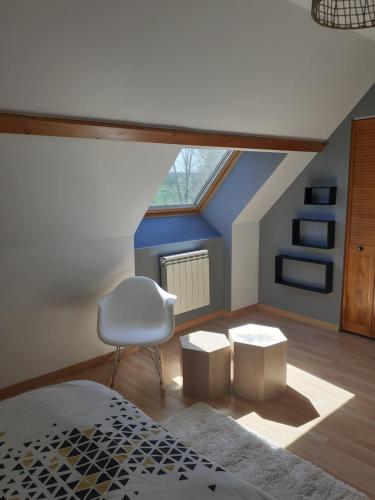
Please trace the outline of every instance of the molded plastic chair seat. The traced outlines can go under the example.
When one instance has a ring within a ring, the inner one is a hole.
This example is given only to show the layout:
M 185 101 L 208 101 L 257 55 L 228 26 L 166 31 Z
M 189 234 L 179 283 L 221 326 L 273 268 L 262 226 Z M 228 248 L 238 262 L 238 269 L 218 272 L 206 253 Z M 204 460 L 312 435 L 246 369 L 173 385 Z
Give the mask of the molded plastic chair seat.
M 106 330 L 105 334 L 99 335 L 102 341 L 110 345 L 123 347 L 130 346 L 147 346 L 160 344 L 168 340 L 169 336 L 166 338 L 165 327 L 163 324 L 157 325 L 153 323 L 148 324 L 144 323 L 142 325 L 136 324 L 130 324 L 126 326 L 120 325 L 111 325 L 110 329 Z
M 150 278 L 137 276 L 130 278 L 122 282 L 108 295 L 101 298 L 98 302 L 99 306 L 98 315 L 98 335 L 103 342 L 110 345 L 116 346 L 116 357 L 110 385 L 113 385 L 114 377 L 119 359 L 119 353 L 120 347 L 133 346 L 148 347 L 154 345 L 155 363 L 158 368 L 161 383 L 162 385 L 161 354 L 157 346 L 166 341 L 173 335 L 175 325 L 174 320 L 173 305 L 176 300 L 176 296 L 168 293 Z

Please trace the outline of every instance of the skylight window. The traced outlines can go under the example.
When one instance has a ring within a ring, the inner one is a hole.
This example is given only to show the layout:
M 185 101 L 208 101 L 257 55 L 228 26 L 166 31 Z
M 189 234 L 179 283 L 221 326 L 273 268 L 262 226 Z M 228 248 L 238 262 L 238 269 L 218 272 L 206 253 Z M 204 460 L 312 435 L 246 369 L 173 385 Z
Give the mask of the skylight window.
M 226 149 L 211 149 L 189 148 L 182 148 L 151 204 L 151 208 L 162 207 L 191 206 L 196 206 L 225 164 L 230 155 L 231 151 Z

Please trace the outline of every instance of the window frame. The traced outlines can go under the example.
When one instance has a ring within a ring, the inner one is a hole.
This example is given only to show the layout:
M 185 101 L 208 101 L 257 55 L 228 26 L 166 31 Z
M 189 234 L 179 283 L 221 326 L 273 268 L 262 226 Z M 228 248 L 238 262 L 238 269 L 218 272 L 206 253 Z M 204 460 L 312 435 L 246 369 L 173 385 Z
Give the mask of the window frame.
M 225 178 L 234 167 L 243 152 L 240 151 L 232 150 L 224 160 L 224 163 L 220 169 L 210 177 L 202 188 L 197 197 L 197 204 L 162 206 L 149 207 L 144 217 L 157 217 L 179 215 L 198 215 L 203 210 L 215 193 Z

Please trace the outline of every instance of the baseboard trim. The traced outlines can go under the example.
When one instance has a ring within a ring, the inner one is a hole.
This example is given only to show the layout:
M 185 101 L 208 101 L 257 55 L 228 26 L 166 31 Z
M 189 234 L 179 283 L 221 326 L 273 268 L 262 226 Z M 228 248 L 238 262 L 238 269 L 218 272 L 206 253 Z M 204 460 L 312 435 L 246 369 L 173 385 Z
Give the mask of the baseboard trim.
M 0 400 L 7 399 L 27 391 L 33 390 L 41 387 L 53 384 L 62 379 L 82 370 L 88 369 L 92 367 L 103 363 L 112 360 L 114 356 L 114 352 L 111 352 L 73 365 L 26 380 L 4 388 L 0 389 Z M 138 346 L 137 347 L 124 348 L 121 355 L 128 355 L 139 350 Z
M 302 315 L 295 313 L 289 311 L 264 304 L 257 304 L 257 311 L 282 316 L 289 319 L 302 322 L 308 324 L 322 328 L 332 331 L 337 332 L 339 331 L 339 325 L 333 323 L 327 322 L 322 321 L 308 316 Z
M 176 333 L 192 328 L 208 321 L 216 319 L 222 317 L 236 317 L 240 316 L 256 311 L 257 304 L 253 304 L 236 310 L 231 311 L 227 310 L 218 310 L 196 318 L 184 322 L 176 325 L 175 330 Z
M 230 317 L 236 317 L 244 315 L 252 312 L 256 312 L 257 310 L 258 304 L 253 304 L 235 310 L 229 311 L 225 311 L 225 316 Z
M 0 389 L 0 400 L 7 399 L 27 391 L 33 390 L 44 386 L 53 384 L 62 379 L 82 370 L 84 370 L 111 360 L 112 358 L 113 360 L 114 352 L 96 357 L 83 362 L 78 363 L 37 377 L 23 381 L 7 387 Z M 178 333 L 189 329 L 214 319 L 232 314 L 230 311 L 222 310 L 218 310 L 182 323 L 175 326 L 175 332 Z M 123 350 L 123 353 L 128 355 L 139 350 L 139 347 L 131 347 Z
M 175 328 L 175 332 L 178 333 L 194 327 L 201 324 L 217 318 L 226 316 L 229 311 L 223 310 L 218 310 L 198 317 L 184 322 L 176 325 Z

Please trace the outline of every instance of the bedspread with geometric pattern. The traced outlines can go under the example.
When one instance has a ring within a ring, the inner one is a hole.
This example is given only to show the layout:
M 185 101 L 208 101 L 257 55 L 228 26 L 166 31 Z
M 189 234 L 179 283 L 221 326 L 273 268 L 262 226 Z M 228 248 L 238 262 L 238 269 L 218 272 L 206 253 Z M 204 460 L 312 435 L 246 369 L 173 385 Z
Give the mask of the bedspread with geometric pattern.
M 73 382 L 34 391 L 10 400 L 0 403 L 0 498 L 11 499 L 69 499 L 95 499 L 99 498 L 128 499 L 211 499 L 270 499 L 266 495 L 205 458 L 168 434 L 165 430 L 117 393 L 97 384 L 89 382 Z

